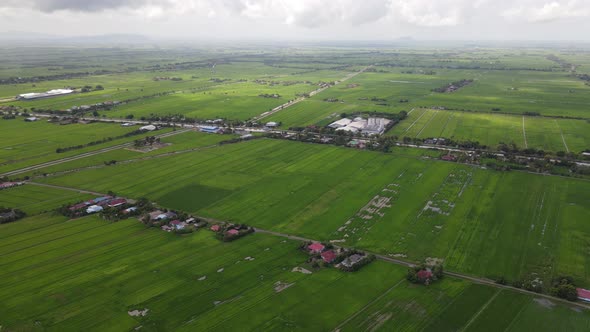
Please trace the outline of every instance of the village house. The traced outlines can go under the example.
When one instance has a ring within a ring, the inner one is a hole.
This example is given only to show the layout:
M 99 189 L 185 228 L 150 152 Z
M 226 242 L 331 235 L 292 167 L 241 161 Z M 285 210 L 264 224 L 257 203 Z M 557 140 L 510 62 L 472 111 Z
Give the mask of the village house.
M 582 301 L 586 302 L 590 302 L 590 290 L 588 290 L 580 288 L 576 288 L 577 294 L 577 298 Z
M 17 186 L 23 185 L 25 183 L 19 182 L 3 182 L 5 183 L 0 183 L 0 190 L 5 189 L 6 189 Z
M 185 228 L 186 226 L 186 224 L 185 223 L 180 221 L 181 220 L 174 220 L 170 222 L 170 225 L 176 229 L 177 230 L 181 230 Z
M 114 199 L 109 201 L 108 203 L 108 207 L 112 207 L 110 208 L 117 207 L 123 205 L 127 203 L 127 200 L 123 198 L 117 198 L 119 199 Z
M 332 250 L 328 250 L 326 251 L 321 253 L 321 256 L 324 262 L 329 263 L 333 262 L 334 261 L 336 257 L 336 253 Z
M 218 225 L 212 225 L 210 228 L 211 231 L 215 232 L 219 232 L 220 230 L 220 226 Z
M 230 229 L 226 232 L 226 233 L 230 235 L 235 235 L 239 234 L 239 231 L 236 229 L 232 229 L 234 228 Z
M 326 247 L 322 244 L 318 242 L 314 242 L 307 247 L 310 252 L 313 253 L 321 253 L 325 248 Z

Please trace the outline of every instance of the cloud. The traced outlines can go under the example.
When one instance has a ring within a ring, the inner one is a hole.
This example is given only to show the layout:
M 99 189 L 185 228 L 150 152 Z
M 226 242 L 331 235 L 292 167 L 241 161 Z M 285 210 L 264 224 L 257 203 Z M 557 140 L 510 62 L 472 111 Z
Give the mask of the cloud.
M 191 17 L 196 20 L 205 21 L 214 18 L 219 21 L 231 22 L 235 19 L 251 21 L 261 25 L 270 24 L 279 24 L 313 29 L 334 26 L 348 26 L 353 27 L 387 21 L 390 25 L 401 24 L 418 27 L 450 27 L 463 25 L 477 15 L 501 21 L 507 19 L 520 22 L 541 22 L 554 21 L 559 19 L 590 16 L 590 0 L 403 0 L 218 0 L 2 0 L 0 11 L 6 13 L 2 8 L 19 8 L 23 10 L 30 9 L 50 15 L 56 12 L 84 12 L 90 14 L 109 12 L 143 18 L 162 18 L 171 20 L 183 17 Z
M 155 5 L 159 7 L 165 5 L 166 0 L 162 1 L 142 0 L 61 0 L 31 0 L 31 6 L 41 11 L 49 13 L 62 10 L 76 11 L 81 12 L 94 12 L 124 8 L 135 8 L 152 5 Z
M 571 1 L 547 1 L 540 4 L 536 1 L 528 1 L 524 4 L 521 4 L 505 10 L 502 14 L 504 17 L 515 20 L 521 20 L 523 19 L 530 22 L 549 22 L 558 20 L 571 18 L 590 17 L 590 3 L 586 1 L 569 0 Z

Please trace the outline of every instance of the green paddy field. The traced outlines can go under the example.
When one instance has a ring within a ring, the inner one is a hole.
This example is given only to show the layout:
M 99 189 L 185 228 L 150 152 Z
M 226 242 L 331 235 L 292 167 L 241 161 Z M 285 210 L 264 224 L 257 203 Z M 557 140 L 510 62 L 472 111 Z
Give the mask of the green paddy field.
M 123 135 L 138 128 L 103 122 L 59 126 L 43 121 L 28 123 L 20 113 L 15 119 L 0 119 L 0 174 L 89 152 L 88 156 L 17 174 L 28 181 L 22 186 L 0 190 L 0 206 L 22 209 L 28 217 L 0 226 L 0 331 L 230 331 L 590 331 L 590 311 L 586 307 L 495 285 L 473 283 L 465 275 L 483 281 L 503 278 L 509 282 L 535 279 L 547 288 L 553 278 L 567 274 L 581 287 L 590 288 L 590 183 L 587 179 L 512 171 L 494 171 L 481 166 L 439 161 L 440 151 L 398 146 L 389 153 L 258 137 L 249 141 L 226 143 L 240 135 L 219 135 L 188 131 L 162 138 L 162 145 L 152 151 L 140 151 L 130 146 L 94 152 L 143 137 L 136 135 L 58 154 L 57 149 Z M 320 83 L 340 80 L 368 66 L 368 70 L 261 120 L 281 122 L 280 128 L 324 126 L 350 113 L 409 113 L 386 135 L 415 138 L 445 137 L 458 141 L 476 141 L 494 148 L 501 143 L 547 151 L 554 158 L 559 151 L 580 153 L 590 148 L 590 86 L 577 75 L 588 72 L 588 53 L 577 49 L 462 47 L 421 48 L 288 46 L 282 47 L 156 48 L 148 45 L 129 48 L 0 47 L 0 80 L 12 78 L 13 82 L 0 84 L 0 116 L 46 109 L 64 113 L 69 107 L 113 101 L 128 101 L 111 109 L 97 112 L 100 120 L 168 117 L 246 121 L 318 87 Z M 221 243 L 207 228 L 184 236 L 146 227 L 134 218 L 112 223 L 96 215 L 70 220 L 54 212 L 56 208 L 109 192 L 132 199 L 146 197 L 162 207 L 222 221 L 244 223 L 273 233 L 259 232 L 230 243 Z M 406 268 L 381 259 L 351 274 L 333 268 L 313 269 L 306 261 L 308 257 L 288 235 L 326 241 L 412 263 L 442 258 L 445 270 L 463 274 L 462 280 L 448 276 L 427 287 L 406 282 Z M 32 101 L 13 100 L 16 94 L 101 84 L 104 90 Z M 433 91 L 466 78 L 474 82 L 451 93 Z M 576 64 L 576 72 L 559 64 L 555 58 Z M 309 269 L 311 273 L 292 272 L 294 267 Z M 279 94 L 278 98 L 264 98 L 260 94 Z
M 457 330 L 504 329 L 514 331 L 533 328 L 542 331 L 585 331 L 590 325 L 590 314 L 528 295 L 521 295 L 450 278 L 429 287 L 411 285 L 406 281 L 404 268 L 378 261 L 357 273 L 346 273 L 333 269 L 324 269 L 308 274 L 292 271 L 293 267 L 304 266 L 306 255 L 297 249 L 298 243 L 267 235 L 255 234 L 230 244 L 219 242 L 207 229 L 188 236 L 178 236 L 147 228 L 135 220 L 108 223 L 93 216 L 70 221 L 58 216 L 39 215 L 11 224 L 0 226 L 0 271 L 2 326 L 10 330 L 63 330 L 117 331 L 138 328 L 149 331 L 164 330 L 305 330 L 309 331 L 342 330 Z M 277 281 L 289 287 L 277 289 Z M 30 231 L 33 224 L 37 232 Z M 138 316 L 136 310 L 146 314 Z

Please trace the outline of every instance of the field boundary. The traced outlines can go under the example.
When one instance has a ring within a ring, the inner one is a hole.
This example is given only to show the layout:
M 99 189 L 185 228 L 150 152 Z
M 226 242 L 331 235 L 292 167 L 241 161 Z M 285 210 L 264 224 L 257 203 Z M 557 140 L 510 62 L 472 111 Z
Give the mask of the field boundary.
M 382 294 L 378 296 L 364 306 L 335 327 L 333 330 L 335 332 L 339 331 L 341 327 L 342 327 L 363 312 L 370 306 L 388 294 L 405 280 L 405 278 L 403 278 L 395 284 Z
M 525 121 L 525 117 L 523 114 L 522 119 L 522 126 L 524 142 L 525 148 L 528 148 L 527 138 L 526 138 Z
M 564 137 L 563 132 L 561 128 L 556 120 L 554 120 L 554 122 L 558 128 L 559 129 L 562 140 L 567 153 L 568 152 L 569 153 L 570 151 L 567 145 Z
M 499 289 L 501 290 L 497 290 L 495 294 L 475 313 L 467 323 L 461 330 L 466 331 L 469 326 L 478 318 L 481 314 L 492 302 L 503 290 Z

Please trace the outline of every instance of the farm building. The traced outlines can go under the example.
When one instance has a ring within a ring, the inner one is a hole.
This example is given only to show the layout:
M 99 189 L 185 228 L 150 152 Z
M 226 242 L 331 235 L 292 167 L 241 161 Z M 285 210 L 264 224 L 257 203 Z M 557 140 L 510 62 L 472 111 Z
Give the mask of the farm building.
M 157 129 L 158 128 L 154 125 L 145 125 L 147 126 L 143 126 L 138 129 L 141 131 L 153 131 Z
M 332 250 L 327 250 L 321 254 L 322 259 L 327 263 L 331 263 L 336 257 L 336 253 Z
M 39 118 L 35 117 L 27 117 L 29 118 L 25 118 L 24 121 L 27 122 L 34 122 L 39 120 Z
M 359 254 L 353 254 L 342 261 L 342 265 L 349 268 L 353 266 L 359 262 L 365 257 Z
M 90 213 L 95 213 L 99 212 L 103 210 L 103 207 L 98 205 L 93 205 L 89 207 L 88 207 L 86 211 L 87 213 L 92 214 Z
M 347 118 L 343 118 L 339 120 L 334 122 L 327 126 L 335 129 L 345 127 L 351 123 L 353 121 Z
M 577 288 L 577 298 L 585 302 L 590 302 L 590 290 L 583 289 L 581 288 Z
M 321 253 L 324 249 L 326 247 L 322 244 L 318 242 L 314 242 L 307 247 L 310 252 L 315 253 Z
M 16 99 L 21 100 L 32 100 L 36 99 L 52 97 L 57 96 L 70 94 L 74 92 L 74 90 L 68 89 L 53 89 L 55 90 L 50 90 L 45 92 L 39 93 L 28 93 L 20 94 L 16 96 Z
M 264 125 L 269 128 L 274 128 L 278 126 L 278 123 L 276 122 L 269 122 Z
M 128 123 L 122 123 L 121 126 L 125 127 L 129 127 L 135 125 L 132 123 L 126 122 Z
M 130 207 L 128 208 L 124 210 L 123 209 L 123 213 L 127 213 L 125 214 L 133 212 L 137 210 L 137 207 Z
M 367 119 L 363 119 L 362 117 L 357 117 L 352 120 L 345 118 L 341 119 L 330 124 L 328 127 L 334 128 L 338 131 L 360 132 L 371 135 L 378 135 L 382 134 L 385 130 L 387 125 L 392 121 L 384 118 L 379 118 L 371 117 Z
M 201 132 L 210 133 L 220 133 L 223 131 L 219 128 L 221 127 L 213 126 L 204 126 L 199 128 Z

